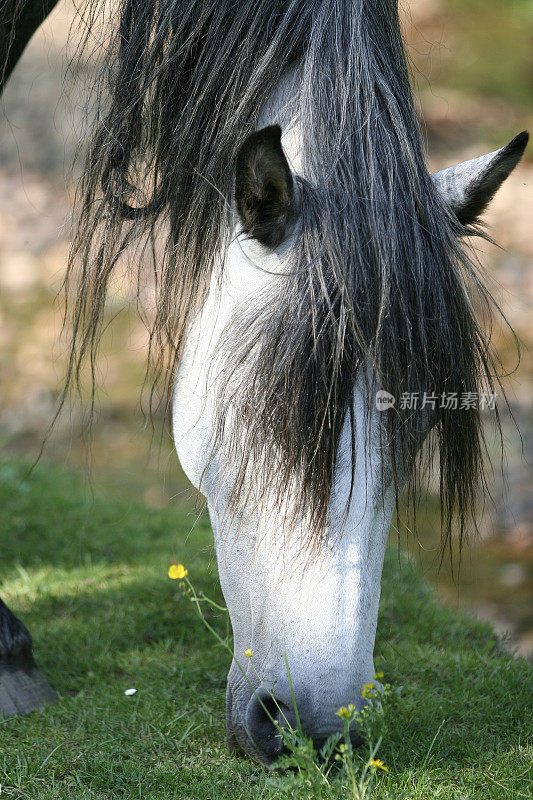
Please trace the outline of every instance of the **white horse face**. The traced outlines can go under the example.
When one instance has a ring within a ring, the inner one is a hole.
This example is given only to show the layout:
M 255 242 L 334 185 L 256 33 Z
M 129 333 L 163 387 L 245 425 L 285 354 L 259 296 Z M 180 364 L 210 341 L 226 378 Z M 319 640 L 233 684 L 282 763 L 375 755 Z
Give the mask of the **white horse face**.
M 235 658 L 246 671 L 246 678 L 234 660 L 228 680 L 227 705 L 228 742 L 266 763 L 272 762 L 281 752 L 281 741 L 261 703 L 283 724 L 285 719 L 294 725 L 295 719 L 285 660 L 289 666 L 301 723 L 306 733 L 319 743 L 343 726 L 334 712 L 350 702 L 361 708 L 361 688 L 374 677 L 373 652 L 380 591 L 380 582 L 386 539 L 394 504 L 392 486 L 378 497 L 376 477 L 362 458 L 356 467 L 355 488 L 346 520 L 345 510 L 350 488 L 350 469 L 348 463 L 338 469 L 324 542 L 317 553 L 311 557 L 306 546 L 307 532 L 305 523 L 286 534 L 283 515 L 273 507 L 241 523 L 228 526 L 210 503 L 210 511 L 216 543 L 220 579 L 232 620 Z M 363 395 L 356 397 L 357 413 L 363 415 Z M 253 651 L 253 665 L 243 656 L 248 647 Z M 348 439 L 342 446 L 342 452 L 349 452 Z M 277 704 L 270 697 L 273 688 Z M 248 680 L 257 691 L 255 696 Z
M 174 405 L 174 430 L 178 454 L 189 479 L 206 495 L 215 539 L 219 573 L 234 632 L 234 659 L 228 677 L 227 704 L 228 745 L 244 751 L 264 763 L 271 764 L 281 752 L 282 742 L 264 707 L 282 724 L 296 722 L 284 657 L 289 665 L 302 727 L 318 744 L 343 725 L 334 712 L 351 702 L 360 709 L 362 687 L 374 678 L 373 656 L 384 551 L 395 500 L 393 483 L 388 484 L 381 466 L 382 452 L 374 442 L 380 415 L 374 414 L 374 434 L 365 437 L 365 407 L 372 402 L 361 385 L 354 386 L 355 440 L 356 461 L 352 487 L 351 445 L 353 432 L 347 419 L 341 437 L 322 548 L 312 556 L 308 553 L 305 519 L 287 531 L 286 514 L 294 500 L 287 494 L 284 508 L 262 496 L 260 507 L 229 513 L 231 481 L 220 455 L 210 459 L 217 393 L 217 364 L 221 342 L 227 347 L 227 325 L 236 317 L 287 268 L 287 254 L 297 233 L 298 207 L 297 186 L 281 147 L 279 128 L 272 127 L 252 135 L 242 147 L 237 166 L 236 207 L 243 232 L 229 247 L 222 278 L 213 280 L 208 299 L 190 331 L 178 373 Z M 518 139 L 497 152 L 439 174 L 434 178 L 446 201 L 465 224 L 473 221 L 518 161 L 527 142 Z M 249 648 L 253 653 L 252 661 L 244 655 Z

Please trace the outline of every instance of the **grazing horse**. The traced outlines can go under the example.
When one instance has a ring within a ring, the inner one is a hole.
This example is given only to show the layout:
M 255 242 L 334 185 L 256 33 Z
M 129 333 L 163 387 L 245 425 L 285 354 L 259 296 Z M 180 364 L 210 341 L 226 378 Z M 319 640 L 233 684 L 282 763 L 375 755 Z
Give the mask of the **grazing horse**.
M 244 382 L 249 351 L 258 346 L 263 351 L 253 379 L 269 383 L 274 365 L 267 348 L 291 348 L 298 338 L 298 313 L 276 320 L 278 327 L 256 330 L 258 312 L 275 316 L 283 308 L 281 295 L 294 275 L 291 256 L 302 233 L 299 202 L 302 180 L 299 147 L 303 133 L 299 127 L 282 137 L 280 123 L 291 103 L 282 87 L 259 119 L 270 124 L 245 140 L 236 162 L 234 239 L 221 258 L 205 302 L 189 329 L 179 365 L 173 404 L 174 435 L 179 459 L 191 483 L 206 495 L 215 540 L 219 573 L 233 628 L 235 656 L 227 682 L 227 738 L 230 749 L 241 749 L 266 764 L 274 762 L 283 744 L 272 720 L 296 725 L 291 689 L 284 656 L 288 659 L 300 719 L 305 731 L 319 746 L 340 727 L 335 711 L 352 701 L 361 709 L 361 688 L 374 679 L 373 653 L 385 546 L 397 495 L 394 472 L 383 449 L 382 419 L 368 412 L 378 392 L 368 387 L 382 386 L 369 378 L 363 366 L 352 387 L 353 397 L 340 434 L 323 529 L 318 544 L 314 540 L 313 518 L 291 485 L 277 487 L 272 463 L 284 474 L 282 446 L 272 430 L 267 446 L 261 442 L 260 456 L 248 463 L 250 402 L 264 413 L 262 396 Z M 451 210 L 466 223 L 470 223 L 523 152 L 527 137 L 520 136 L 504 149 L 435 175 L 435 186 Z M 296 376 L 292 390 L 309 392 L 307 415 L 315 413 L 315 388 L 311 381 L 301 387 Z M 246 648 L 254 652 L 255 669 L 241 670 Z M 257 475 L 244 472 L 242 461 L 251 470 L 265 470 L 265 482 L 257 491 Z M 436 423 L 434 419 L 420 420 L 419 442 Z M 399 459 L 397 483 L 402 483 L 409 466 Z M 293 299 L 297 307 L 309 301 L 304 293 Z M 307 373 L 304 360 L 293 368 Z
M 270 717 L 294 718 L 284 659 L 287 655 L 303 730 L 319 743 L 341 726 L 334 712 L 347 703 L 361 704 L 361 687 L 374 677 L 373 654 L 385 543 L 400 492 L 405 488 L 408 510 L 414 508 L 421 478 L 438 453 L 444 544 L 456 518 L 461 534 L 472 517 L 476 486 L 483 473 L 479 408 L 452 409 L 441 398 L 492 389 L 496 379 L 488 341 L 477 319 L 494 306 L 462 237 L 479 232 L 478 217 L 524 153 L 528 136 L 522 133 L 501 150 L 430 177 L 425 164 L 419 125 L 413 105 L 395 0 L 241 0 L 122 0 L 113 12 L 118 24 L 109 42 L 96 126 L 83 180 L 78 225 L 67 276 L 73 334 L 67 386 L 74 382 L 86 357 L 94 366 L 110 276 L 128 248 L 135 246 L 140 279 L 150 257 L 156 302 L 149 352 L 152 406 L 173 397 L 172 419 L 178 456 L 189 479 L 206 497 L 214 534 L 220 577 L 233 628 L 235 653 L 227 684 L 227 744 L 269 765 L 280 755 L 281 741 Z M 238 665 L 249 647 L 264 684 L 274 687 L 275 703 L 248 664 L 246 681 Z M 419 409 L 400 402 L 406 394 L 428 399 Z

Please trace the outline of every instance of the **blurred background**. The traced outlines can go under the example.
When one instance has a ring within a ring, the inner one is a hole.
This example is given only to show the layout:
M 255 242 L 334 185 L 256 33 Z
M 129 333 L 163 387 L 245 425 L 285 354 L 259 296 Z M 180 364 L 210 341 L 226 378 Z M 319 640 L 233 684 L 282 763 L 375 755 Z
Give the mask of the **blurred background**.
M 62 0 L 32 40 L 0 99 L 0 450 L 36 459 L 53 416 L 65 368 L 66 345 L 61 336 L 63 304 L 60 292 L 69 244 L 70 217 L 78 171 L 74 156 L 83 152 L 88 88 L 98 69 L 92 54 L 73 59 L 77 33 L 74 3 Z M 468 606 L 480 616 L 493 621 L 508 646 L 533 660 L 533 361 L 533 145 L 529 147 L 524 161 L 501 189 L 485 218 L 499 247 L 477 241 L 490 286 L 522 343 L 522 362 L 515 371 L 516 354 L 509 330 L 497 327 L 493 335 L 503 364 L 512 373 L 504 383 L 520 435 L 500 398 L 505 442 L 504 470 L 496 468 L 490 482 L 493 501 L 479 511 L 480 534 L 464 549 L 459 578 L 454 577 L 446 560 L 439 570 L 437 503 L 432 494 L 424 501 L 417 537 L 410 537 L 407 557 L 416 560 L 446 602 Z M 404 0 L 400 3 L 415 89 L 424 126 L 432 171 L 498 148 L 523 129 L 533 130 L 533 0 Z M 105 334 L 100 365 L 99 415 L 89 456 L 83 433 L 84 408 L 70 407 L 48 438 L 42 458 L 78 472 L 87 485 L 154 507 L 171 506 L 190 512 L 192 528 L 197 497 L 180 470 L 168 430 L 152 443 L 152 430 L 144 420 L 139 404 L 148 334 L 130 306 L 131 291 L 125 280 L 116 280 L 108 309 L 113 322 Z

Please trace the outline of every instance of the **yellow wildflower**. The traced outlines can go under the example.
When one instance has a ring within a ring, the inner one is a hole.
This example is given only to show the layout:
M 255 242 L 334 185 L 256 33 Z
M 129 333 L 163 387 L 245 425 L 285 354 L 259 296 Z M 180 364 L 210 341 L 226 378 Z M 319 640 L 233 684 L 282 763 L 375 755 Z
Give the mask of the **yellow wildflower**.
M 376 680 L 380 680 L 383 679 L 384 675 L 384 673 L 383 671 L 379 671 L 375 673 L 374 677 Z
M 253 656 L 253 652 L 250 648 L 246 649 L 244 655 L 246 656 L 244 657 L 250 658 Z
M 371 682 L 365 685 L 364 684 L 361 694 L 362 698 L 368 698 L 372 697 L 372 694 L 375 688 L 375 686 L 373 682 Z
M 171 564 L 169 568 L 168 573 L 169 578 L 174 579 L 182 580 L 188 575 L 188 570 L 181 564 Z
M 335 714 L 343 719 L 347 720 L 350 719 L 351 715 L 349 708 L 345 707 L 340 707 L 339 710 L 335 712 Z
M 356 709 L 355 704 L 351 703 L 346 707 L 342 707 L 336 712 L 336 715 L 342 718 L 347 720 L 351 718 Z
M 380 769 L 386 772 L 388 772 L 389 771 L 387 766 L 380 759 L 376 759 L 372 758 L 373 759 L 370 759 L 367 765 L 375 770 L 376 769 Z

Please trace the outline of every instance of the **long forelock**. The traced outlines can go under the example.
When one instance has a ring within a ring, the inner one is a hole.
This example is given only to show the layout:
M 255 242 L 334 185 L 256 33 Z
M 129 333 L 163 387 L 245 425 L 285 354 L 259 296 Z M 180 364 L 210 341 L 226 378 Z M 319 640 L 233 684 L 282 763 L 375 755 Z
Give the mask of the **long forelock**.
M 72 310 L 74 336 L 69 375 L 72 383 L 86 355 L 94 363 L 104 313 L 107 284 L 117 261 L 131 241 L 156 236 L 164 219 L 168 232 L 154 265 L 157 300 L 151 335 L 152 377 L 166 403 L 191 316 L 206 295 L 214 265 L 230 239 L 234 164 L 238 147 L 257 124 L 259 113 L 286 71 L 297 61 L 300 78 L 297 100 L 302 149 L 301 226 L 288 275 L 278 280 L 275 296 L 246 319 L 226 364 L 232 376 L 220 398 L 215 448 L 224 446 L 230 474 L 236 475 L 230 495 L 235 509 L 246 499 L 254 462 L 262 465 L 260 482 L 252 492 L 257 503 L 266 489 L 281 505 L 288 490 L 295 496 L 294 516 L 309 518 L 309 542 L 318 543 L 325 528 L 341 433 L 348 414 L 353 418 L 353 386 L 371 364 L 367 429 L 372 430 L 373 392 L 380 387 L 394 395 L 477 391 L 494 380 L 489 348 L 474 315 L 467 289 L 487 311 L 492 304 L 474 266 L 457 242 L 464 232 L 440 199 L 425 166 L 421 137 L 410 90 L 396 3 L 390 0 L 306 0 L 264 1 L 195 0 L 184 7 L 180 0 L 122 0 L 119 27 L 108 56 L 111 93 L 102 113 L 85 172 L 80 222 L 67 277 L 76 294 Z M 449 541 L 452 517 L 459 516 L 461 532 L 473 510 L 476 482 L 482 471 L 480 414 L 475 409 L 459 413 L 441 410 L 436 414 L 426 460 L 439 445 L 444 540 Z M 420 416 L 396 409 L 381 428 L 390 457 L 384 460 L 398 495 L 402 480 L 402 465 L 409 465 L 408 504 L 414 506 L 424 465 L 416 461 L 421 439 Z M 243 422 L 238 437 L 228 438 L 225 422 L 232 407 Z

